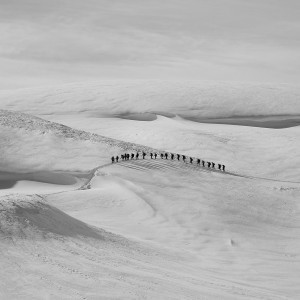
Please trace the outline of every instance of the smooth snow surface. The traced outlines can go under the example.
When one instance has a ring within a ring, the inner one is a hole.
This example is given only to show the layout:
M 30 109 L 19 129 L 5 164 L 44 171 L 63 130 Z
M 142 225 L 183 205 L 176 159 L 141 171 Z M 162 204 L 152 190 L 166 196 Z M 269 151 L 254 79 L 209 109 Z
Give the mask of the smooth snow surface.
M 0 299 L 298 299 L 300 292 L 300 203 L 300 126 L 278 129 L 246 126 L 201 123 L 198 118 L 228 118 L 258 116 L 272 120 L 281 116 L 288 118 L 300 115 L 299 88 L 285 85 L 276 87 L 251 85 L 189 83 L 121 82 L 93 84 L 8 92 L 1 92 L 0 129 L 1 158 L 0 163 Z M 226 173 L 180 161 L 160 158 L 132 160 L 111 164 L 110 156 L 138 151 L 167 151 L 225 164 Z

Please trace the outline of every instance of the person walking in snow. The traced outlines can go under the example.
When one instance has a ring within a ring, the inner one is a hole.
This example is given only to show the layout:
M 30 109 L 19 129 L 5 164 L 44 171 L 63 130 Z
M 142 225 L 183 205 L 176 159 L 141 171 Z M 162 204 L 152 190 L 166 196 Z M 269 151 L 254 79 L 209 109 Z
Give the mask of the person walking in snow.
M 190 162 L 192 165 L 193 161 L 193 158 L 191 156 L 190 158 Z
M 115 159 L 113 156 L 111 157 L 112 163 L 114 163 Z
M 127 160 L 131 159 L 130 158 L 130 154 L 127 154 Z
M 222 165 L 222 169 L 225 173 L 225 165 Z
M 140 158 L 139 157 L 139 153 L 137 151 L 136 155 L 136 159 Z
M 183 154 L 182 158 L 185 163 L 186 156 L 184 155 Z
M 161 158 L 162 160 L 164 155 L 163 154 L 163 153 L 160 154 Z
M 146 153 L 144 152 L 141 154 L 143 155 L 143 159 L 145 159 Z
M 134 153 L 131 154 L 131 159 L 135 158 L 134 157 Z
M 150 156 L 152 160 L 153 158 L 153 153 L 151 151 Z
M 172 152 L 171 157 L 172 161 L 174 158 L 174 154 Z
M 205 167 L 205 161 L 203 159 L 202 162 L 203 167 Z
M 200 159 L 197 159 L 197 163 L 199 166 L 200 162 Z
M 155 160 L 157 157 L 157 153 L 154 154 Z
M 212 162 L 212 168 L 215 168 L 215 164 L 216 163 Z
M 168 153 L 165 153 L 165 158 L 168 159 Z
M 207 162 L 208 166 L 209 169 L 211 165 L 211 162 Z
M 179 162 L 180 158 L 180 154 L 177 154 L 177 159 Z
M 218 164 L 218 169 L 221 170 L 221 164 Z
M 118 162 L 119 158 L 119 156 L 116 156 L 116 162 Z

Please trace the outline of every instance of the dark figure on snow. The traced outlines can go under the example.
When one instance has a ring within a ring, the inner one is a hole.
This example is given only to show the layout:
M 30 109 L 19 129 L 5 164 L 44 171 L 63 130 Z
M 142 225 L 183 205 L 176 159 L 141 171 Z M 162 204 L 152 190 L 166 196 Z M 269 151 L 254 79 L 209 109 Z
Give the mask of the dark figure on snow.
M 123 161 L 124 159 L 124 155 L 122 153 L 121 158 Z
M 165 153 L 165 158 L 168 159 L 168 153 Z
M 218 169 L 221 170 L 221 164 L 218 164 Z
M 202 162 L 203 167 L 205 167 L 205 161 L 203 159 Z
M 119 156 L 116 156 L 116 160 L 118 163 L 119 157 Z
M 180 154 L 177 154 L 177 160 L 180 160 Z
M 185 163 L 185 161 L 186 158 L 184 154 L 182 157 L 182 158 Z
M 131 154 L 131 159 L 135 158 L 134 157 L 134 153 Z
M 222 165 L 222 169 L 225 173 L 225 165 Z
M 115 159 L 114 157 L 111 157 L 112 163 L 114 163 Z
M 125 152 L 124 156 L 124 160 L 127 160 L 127 154 Z
M 193 161 L 193 158 L 191 156 L 190 158 L 190 162 L 192 165 Z
M 163 153 L 160 154 L 161 158 L 162 160 L 164 155 L 163 154 Z
M 154 154 L 156 160 L 157 157 L 157 153 Z
M 152 160 L 153 158 L 153 153 L 151 151 L 150 156 Z
M 197 163 L 199 166 L 200 162 L 200 159 L 197 159 Z
M 210 168 L 211 164 L 211 162 L 206 163 L 208 164 L 208 168 Z
M 172 152 L 171 157 L 172 161 L 174 158 L 174 154 Z
M 215 164 L 216 163 L 212 162 L 212 168 L 215 168 Z
M 131 159 L 130 158 L 130 155 L 128 153 L 127 155 L 127 160 Z
M 140 158 L 139 157 L 139 153 L 137 151 L 136 155 L 136 159 Z
M 142 156 L 143 154 L 143 159 L 145 159 L 146 153 L 144 151 L 143 153 Z

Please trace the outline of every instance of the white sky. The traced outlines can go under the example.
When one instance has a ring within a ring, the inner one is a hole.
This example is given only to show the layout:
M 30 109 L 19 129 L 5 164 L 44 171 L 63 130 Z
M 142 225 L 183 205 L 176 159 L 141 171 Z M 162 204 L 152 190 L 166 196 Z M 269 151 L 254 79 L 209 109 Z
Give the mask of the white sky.
M 11 88 L 106 78 L 143 78 L 219 80 L 277 82 L 298 82 L 300 70 L 300 0 L 104 0 L 0 0 L 0 88 Z

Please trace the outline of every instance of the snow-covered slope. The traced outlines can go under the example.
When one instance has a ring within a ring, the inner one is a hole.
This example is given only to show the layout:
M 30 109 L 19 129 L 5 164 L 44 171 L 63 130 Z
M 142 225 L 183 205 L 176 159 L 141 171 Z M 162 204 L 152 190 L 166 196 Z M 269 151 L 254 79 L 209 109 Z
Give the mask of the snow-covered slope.
M 1 109 L 0 118 L 0 298 L 7 299 L 208 299 L 297 299 L 299 294 L 300 204 L 300 155 L 299 126 L 282 129 L 258 128 L 193 122 L 177 115 L 219 117 L 238 115 L 257 115 L 300 114 L 297 87 L 278 86 L 274 88 L 240 85 L 234 94 L 234 85 L 208 85 L 191 83 L 111 83 L 103 83 L 13 92 L 1 92 Z M 110 156 L 136 150 L 153 151 L 165 150 L 225 164 L 227 172 L 219 172 L 193 164 L 162 159 L 133 160 L 110 164 Z M 149 115 L 144 118 L 152 121 L 139 121 L 134 113 L 160 111 L 156 119 Z M 52 122 L 26 114 L 16 113 L 16 110 L 43 116 Z M 236 101 L 242 94 L 244 100 Z M 127 114 L 120 119 L 119 114 Z
M 149 147 L 121 141 L 80 130 L 76 130 L 66 126 L 48 121 L 29 115 L 4 110 L 0 110 L 0 133 L 2 158 L 0 164 L 1 171 L 12 172 L 51 171 L 89 171 L 99 165 L 110 162 L 110 157 L 124 152 L 129 150 L 150 151 Z

